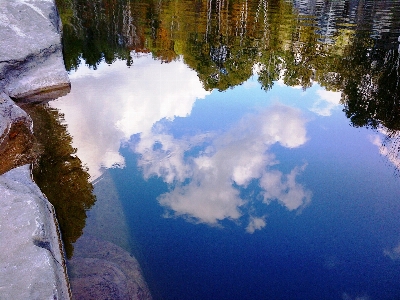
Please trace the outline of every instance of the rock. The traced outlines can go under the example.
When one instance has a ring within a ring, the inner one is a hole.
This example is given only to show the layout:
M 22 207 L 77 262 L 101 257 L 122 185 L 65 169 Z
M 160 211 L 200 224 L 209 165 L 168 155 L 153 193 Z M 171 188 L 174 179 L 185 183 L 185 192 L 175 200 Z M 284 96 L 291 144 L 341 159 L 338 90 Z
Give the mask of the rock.
M 97 300 L 106 299 L 134 299 L 129 296 L 126 276 L 119 268 L 116 264 L 103 259 L 87 258 L 73 258 L 73 268 L 75 273 L 80 274 L 72 281 L 73 299 L 78 299 L 82 300 L 87 299 L 99 299 Z
M 34 140 L 32 136 L 32 122 L 29 116 L 12 101 L 29 102 L 41 102 L 50 100 L 69 92 L 70 82 L 63 63 L 60 29 L 61 25 L 54 0 L 0 0 L 0 7 L 0 167 L 0 173 L 5 172 L 0 179 L 0 299 L 71 299 L 65 265 L 63 249 L 53 207 L 44 196 L 38 187 L 32 180 L 28 163 L 35 158 Z
M 31 180 L 29 165 L 25 165 L 12 170 L 0 176 L 0 287 L 0 299 L 25 299 L 70 299 L 69 291 L 62 246 L 52 205 L 45 198 L 35 183 Z
M 138 261 L 122 248 L 112 243 L 84 235 L 74 245 L 75 250 L 73 258 L 68 263 L 68 267 L 70 276 L 73 299 L 81 300 L 90 299 L 103 300 L 107 299 L 120 300 L 151 300 L 152 297 L 145 281 Z
M 32 131 L 32 119 L 4 93 L 0 93 L 0 175 L 16 167 L 33 162 L 37 157 L 39 153 L 39 149 L 36 146 Z
M 63 63 L 61 39 L 61 24 L 54 0 L 2 0 L 0 4 L 0 35 L 2 39 L 0 46 L 0 89 L 15 100 L 27 102 L 38 102 L 50 100 L 69 92 L 70 88 L 70 82 Z

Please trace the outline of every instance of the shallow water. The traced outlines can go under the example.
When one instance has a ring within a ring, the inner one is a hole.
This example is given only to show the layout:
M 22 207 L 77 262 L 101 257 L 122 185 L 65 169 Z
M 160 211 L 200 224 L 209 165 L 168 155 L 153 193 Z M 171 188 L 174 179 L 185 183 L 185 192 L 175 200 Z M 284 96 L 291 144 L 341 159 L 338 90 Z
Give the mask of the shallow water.
M 395 299 L 400 297 L 400 195 L 398 143 L 399 117 L 399 5 L 394 1 L 181 1 L 154 2 L 148 1 L 72 1 L 60 9 L 64 25 L 65 61 L 70 70 L 72 86 L 70 94 L 49 104 L 62 113 L 78 157 L 88 169 L 98 199 L 87 219 L 83 236 L 94 236 L 113 243 L 132 253 L 139 261 L 154 299 Z

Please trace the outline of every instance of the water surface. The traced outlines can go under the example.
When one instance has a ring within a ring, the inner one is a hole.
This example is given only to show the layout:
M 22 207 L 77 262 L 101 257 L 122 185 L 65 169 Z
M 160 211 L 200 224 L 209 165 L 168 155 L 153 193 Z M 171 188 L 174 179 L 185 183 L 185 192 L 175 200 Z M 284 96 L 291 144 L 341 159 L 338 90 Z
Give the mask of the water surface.
M 78 156 L 87 167 L 98 199 L 88 218 L 84 235 L 97 235 L 126 249 L 138 258 L 154 299 L 395 299 L 400 297 L 400 200 L 398 143 L 399 117 L 399 5 L 394 1 L 216 1 L 90 1 L 70 1 L 60 7 L 65 29 L 65 57 L 72 83 L 71 93 L 49 104 L 62 112 Z M 102 218 L 108 225 L 110 218 L 115 220 L 114 226 L 101 226 Z

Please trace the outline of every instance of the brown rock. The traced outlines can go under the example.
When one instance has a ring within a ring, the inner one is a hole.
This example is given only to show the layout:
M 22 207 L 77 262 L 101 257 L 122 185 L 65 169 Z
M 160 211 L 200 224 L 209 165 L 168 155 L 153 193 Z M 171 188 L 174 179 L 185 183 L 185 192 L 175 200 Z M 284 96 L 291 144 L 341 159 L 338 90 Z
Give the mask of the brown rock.
M 35 161 L 39 154 L 39 148 L 35 141 L 31 127 L 32 127 L 32 122 L 30 117 L 7 96 L 3 93 L 0 93 L 0 175 L 16 167 L 31 163 Z

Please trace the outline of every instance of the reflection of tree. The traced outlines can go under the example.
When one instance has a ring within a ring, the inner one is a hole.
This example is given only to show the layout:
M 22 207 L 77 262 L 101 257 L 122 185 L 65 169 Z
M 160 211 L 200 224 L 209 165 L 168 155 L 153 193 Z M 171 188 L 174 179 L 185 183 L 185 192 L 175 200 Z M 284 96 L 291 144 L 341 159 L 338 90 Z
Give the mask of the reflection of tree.
M 286 85 L 308 88 L 316 81 L 329 90 L 342 91 L 345 112 L 355 126 L 367 126 L 376 127 L 381 124 L 391 129 L 399 129 L 399 57 L 397 44 L 393 44 L 393 36 L 399 26 L 400 12 L 394 8 L 387 17 L 384 13 L 388 7 L 394 7 L 394 1 L 377 2 L 373 1 L 318 1 L 301 5 L 299 1 L 268 0 L 188 0 L 184 1 L 82 0 L 59 0 L 59 7 L 64 25 L 64 46 L 67 68 L 77 68 L 82 57 L 88 65 L 95 67 L 103 58 L 107 63 L 121 57 L 131 64 L 130 50 L 150 52 L 163 62 L 169 62 L 181 56 L 186 64 L 196 71 L 205 89 L 225 90 L 244 82 L 253 74 L 254 66 L 258 66 L 259 81 L 265 90 L 269 90 L 278 79 L 282 79 Z
M 346 115 L 351 121 L 354 126 L 367 126 L 375 128 L 381 125 L 393 130 L 400 130 L 400 81 L 399 77 L 400 71 L 400 66 L 399 53 L 393 49 L 386 50 L 381 48 L 375 48 L 371 41 L 368 46 L 364 44 L 366 40 L 364 39 L 354 44 L 350 51 L 350 57 L 353 59 L 346 59 L 345 62 L 348 68 L 342 70 L 342 76 L 344 79 L 342 85 L 344 109 Z
M 63 239 L 67 257 L 71 257 L 73 253 L 73 248 L 72 244 L 81 236 L 85 224 L 86 212 L 95 202 L 95 196 L 92 194 L 93 188 L 92 184 L 88 181 L 89 176 L 78 157 L 74 155 L 76 151 L 71 145 L 72 139 L 66 130 L 66 126 L 61 124 L 63 119 L 57 110 L 44 106 L 37 105 L 26 109 L 32 118 L 34 126 L 34 134 L 43 149 L 43 153 L 38 161 L 34 164 L 33 175 L 35 181 L 51 203 L 54 205 L 59 223 Z
M 386 156 L 390 162 L 394 165 L 395 169 L 395 174 L 400 177 L 400 131 L 398 130 L 390 130 L 385 134 L 387 134 L 380 148 L 382 154 Z
M 82 0 L 58 0 L 57 4 L 63 24 L 63 38 L 64 58 L 66 66 L 68 70 L 77 68 L 80 63 L 80 58 L 84 60 L 86 64 L 95 68 L 103 59 L 109 64 L 118 59 L 126 60 L 129 66 L 131 62 L 130 50 L 141 50 L 140 46 L 142 44 L 141 34 L 133 23 L 133 17 L 130 10 L 129 1 L 103 0 L 92 1 Z
M 380 150 L 397 169 L 396 174 L 400 175 L 400 75 L 400 59 L 398 49 L 387 49 L 375 46 L 365 47 L 364 45 L 357 47 L 357 42 L 353 48 L 349 51 L 354 51 L 353 55 L 354 61 L 347 61 L 349 68 L 344 72 L 352 72 L 347 76 L 343 76 L 342 89 L 342 99 L 344 106 L 344 111 L 353 125 L 357 127 L 366 126 L 374 129 L 383 130 L 386 135 Z M 375 45 L 371 40 L 370 45 Z

